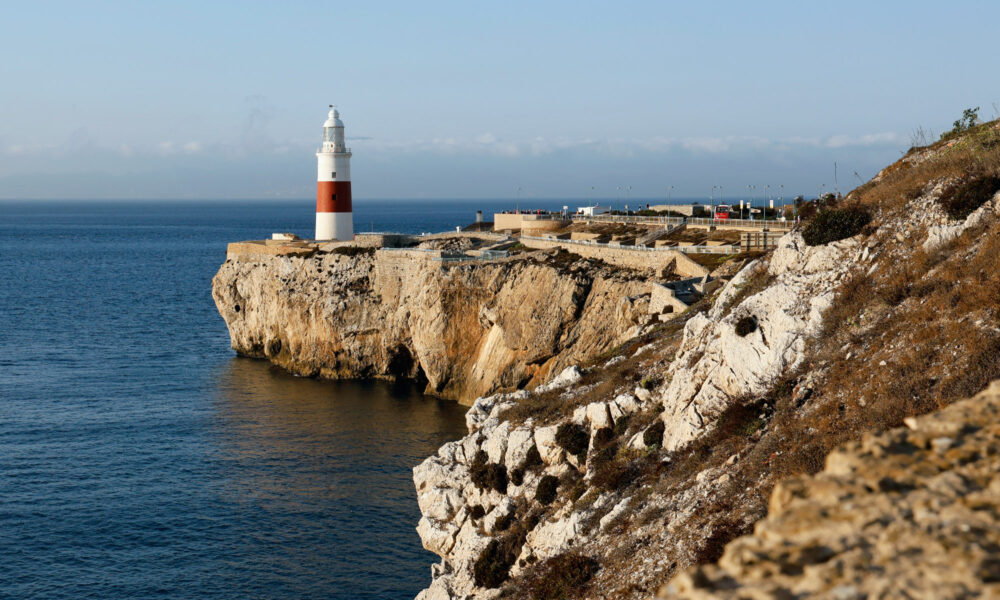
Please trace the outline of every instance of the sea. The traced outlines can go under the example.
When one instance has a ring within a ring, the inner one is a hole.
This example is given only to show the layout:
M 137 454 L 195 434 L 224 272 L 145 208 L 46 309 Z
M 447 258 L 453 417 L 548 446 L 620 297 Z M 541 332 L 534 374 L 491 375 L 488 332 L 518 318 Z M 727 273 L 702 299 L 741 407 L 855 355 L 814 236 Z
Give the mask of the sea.
M 236 357 L 211 297 L 211 278 L 225 258 L 227 242 L 268 237 L 273 232 L 293 232 L 310 238 L 314 217 L 311 201 L 73 201 L 0 202 L 0 599 L 173 599 L 272 598 L 409 599 L 429 583 L 429 566 L 439 559 L 422 548 L 415 529 L 419 516 L 410 470 L 444 443 L 464 435 L 464 407 L 428 396 L 410 385 L 368 381 L 327 381 L 294 377 L 262 361 Z M 356 231 L 440 232 L 472 223 L 477 209 L 485 213 L 514 208 L 514 201 L 357 201 Z M 559 209 L 565 202 L 522 203 L 520 207 Z

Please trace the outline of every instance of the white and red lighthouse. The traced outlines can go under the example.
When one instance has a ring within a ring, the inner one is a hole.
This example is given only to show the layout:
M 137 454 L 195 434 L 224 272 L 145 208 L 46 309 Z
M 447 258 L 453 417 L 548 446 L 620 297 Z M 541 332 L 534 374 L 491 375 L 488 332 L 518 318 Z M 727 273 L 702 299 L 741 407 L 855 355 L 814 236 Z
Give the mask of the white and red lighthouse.
M 331 104 L 328 117 L 323 126 L 324 131 L 322 148 L 316 154 L 318 167 L 317 186 L 316 230 L 315 240 L 352 240 L 354 236 L 350 171 L 351 152 L 344 144 L 344 125 L 339 117 L 339 113 Z

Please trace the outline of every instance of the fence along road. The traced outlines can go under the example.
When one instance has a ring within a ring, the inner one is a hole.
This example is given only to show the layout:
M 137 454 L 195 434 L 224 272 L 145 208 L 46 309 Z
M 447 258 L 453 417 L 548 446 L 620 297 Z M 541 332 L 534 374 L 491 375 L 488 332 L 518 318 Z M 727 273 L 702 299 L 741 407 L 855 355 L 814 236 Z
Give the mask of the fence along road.
M 783 230 L 787 231 L 794 228 L 795 222 L 772 220 L 737 219 L 725 219 L 682 217 L 666 217 L 627 215 L 599 215 L 593 216 L 569 215 L 574 221 L 584 221 L 614 223 L 624 223 L 654 225 L 676 225 L 683 224 L 701 226 L 709 225 L 724 228 L 728 227 L 737 228 L 753 228 Z M 551 216 L 551 220 L 557 220 L 563 217 Z

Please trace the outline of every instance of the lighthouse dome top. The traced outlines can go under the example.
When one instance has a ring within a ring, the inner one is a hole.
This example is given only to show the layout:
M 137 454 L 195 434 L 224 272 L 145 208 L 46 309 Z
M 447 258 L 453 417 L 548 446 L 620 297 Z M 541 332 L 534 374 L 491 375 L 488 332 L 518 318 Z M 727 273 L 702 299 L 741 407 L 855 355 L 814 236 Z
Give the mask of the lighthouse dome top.
M 339 117 L 339 113 L 335 107 L 331 105 L 327 120 L 325 121 L 323 126 L 324 128 L 331 127 L 341 127 L 345 126 Z

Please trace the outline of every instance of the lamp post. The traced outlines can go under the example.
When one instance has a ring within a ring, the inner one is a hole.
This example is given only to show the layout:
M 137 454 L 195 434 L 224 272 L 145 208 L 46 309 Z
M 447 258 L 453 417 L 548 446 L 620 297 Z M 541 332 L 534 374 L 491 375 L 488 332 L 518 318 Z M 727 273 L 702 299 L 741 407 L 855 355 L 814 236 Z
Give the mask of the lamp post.
M 618 206 L 620 203 L 620 196 L 621 186 L 616 186 L 616 199 L 615 208 L 614 206 L 616 213 L 618 210 Z
M 675 187 L 672 185 L 670 186 L 669 186 L 667 195 L 668 205 L 671 204 L 672 191 Z
M 753 220 L 752 212 L 752 208 L 754 195 L 755 185 L 747 185 L 750 197 L 748 208 L 749 216 L 750 220 Z
M 769 188 L 769 184 L 765 184 L 764 188 L 764 192 L 762 202 L 762 207 L 763 215 L 765 222 L 767 219 L 767 212 L 768 204 L 767 193 Z
M 629 212 L 628 208 L 630 204 L 630 195 L 631 187 L 629 184 L 626 188 L 627 197 L 626 202 L 625 209 L 626 207 L 626 214 L 627 216 Z

